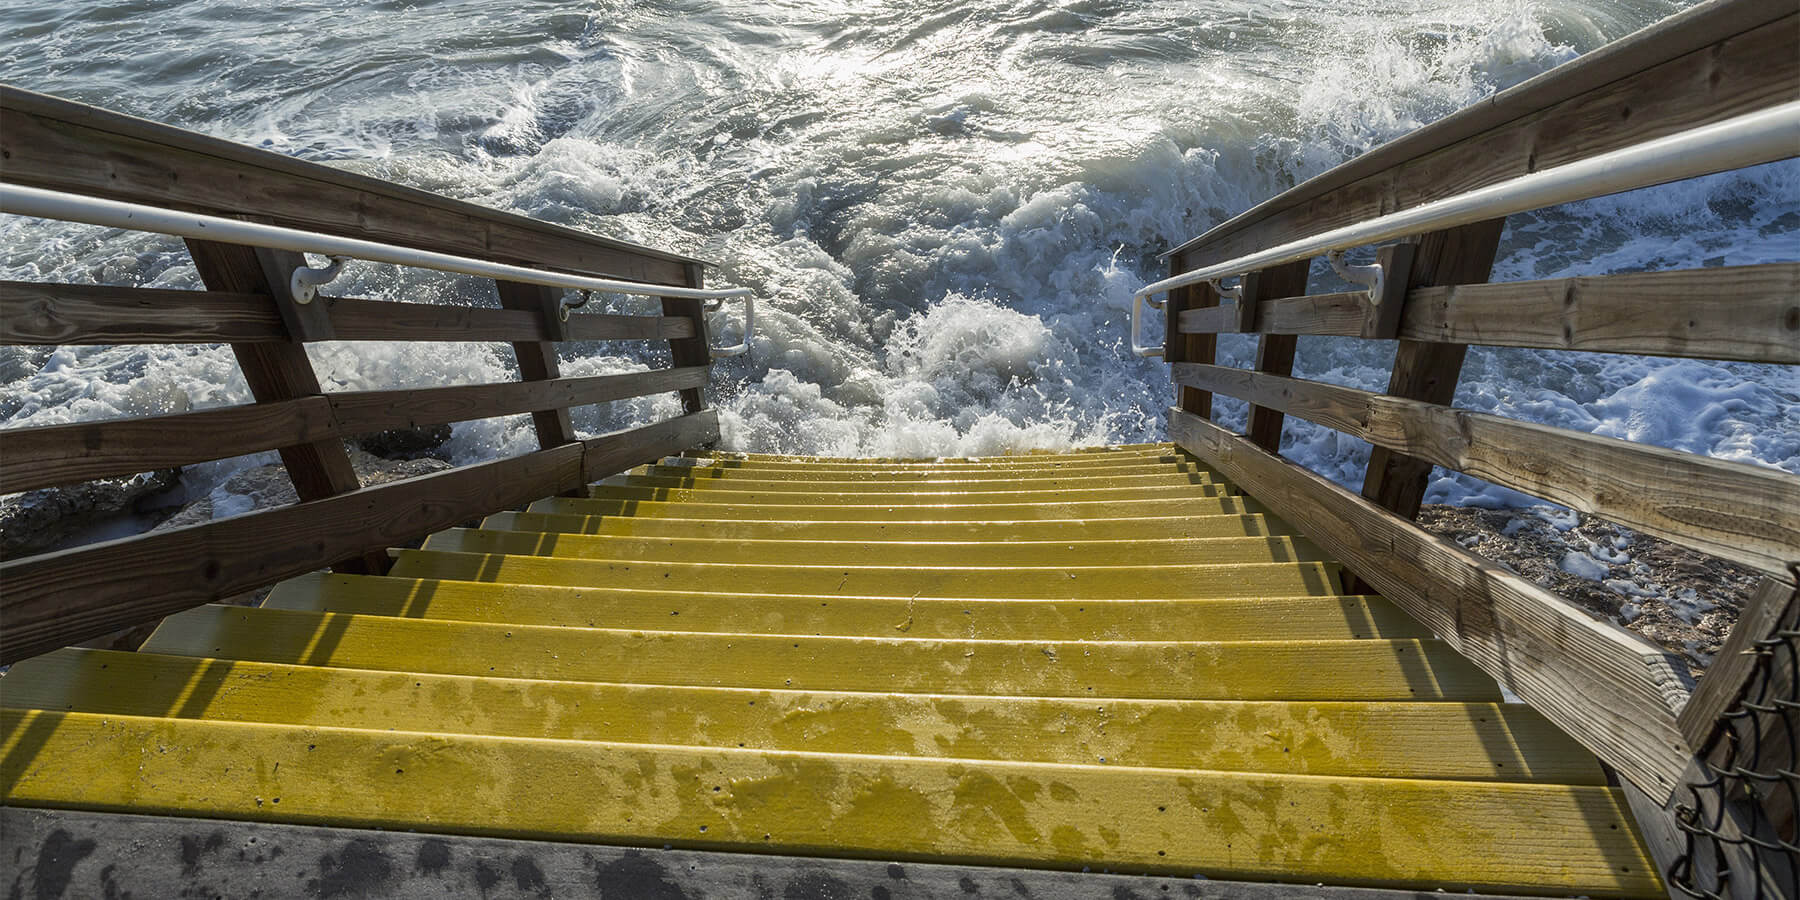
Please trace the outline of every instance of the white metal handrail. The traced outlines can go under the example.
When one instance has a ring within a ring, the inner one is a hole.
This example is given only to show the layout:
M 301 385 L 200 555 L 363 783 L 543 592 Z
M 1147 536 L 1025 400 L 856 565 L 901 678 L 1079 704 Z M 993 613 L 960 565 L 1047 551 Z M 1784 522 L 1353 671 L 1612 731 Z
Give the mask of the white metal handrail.
M 1450 228 L 1540 208 L 1800 156 L 1800 100 L 1791 102 L 1624 148 L 1332 230 L 1148 284 L 1133 296 L 1133 352 L 1145 349 L 1137 346 L 1138 298 L 1311 257 L 1401 237 Z
M 1146 358 L 1164 356 L 1164 348 L 1156 345 L 1143 345 L 1139 343 L 1140 333 L 1140 320 L 1143 307 L 1147 304 L 1156 309 L 1164 309 L 1164 302 L 1151 297 L 1142 291 L 1138 291 L 1131 300 L 1130 337 L 1131 350 L 1134 356 Z
M 567 274 L 265 224 L 123 202 L 18 185 L 0 184 L 0 212 L 265 248 L 368 261 L 575 290 L 714 301 L 742 297 L 746 303 L 745 336 L 739 345 L 711 352 L 729 357 L 746 351 L 752 336 L 754 295 L 750 288 L 705 289 L 669 286 Z M 310 277 L 304 280 L 313 288 L 318 282 Z M 303 304 L 312 298 L 295 296 Z

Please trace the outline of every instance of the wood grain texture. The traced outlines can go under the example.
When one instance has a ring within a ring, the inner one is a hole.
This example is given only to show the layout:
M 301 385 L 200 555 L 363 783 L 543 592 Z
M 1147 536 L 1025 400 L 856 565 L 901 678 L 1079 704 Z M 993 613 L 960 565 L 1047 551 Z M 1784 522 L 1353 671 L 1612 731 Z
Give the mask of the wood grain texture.
M 1793 53 L 1793 35 L 1800 26 L 1791 3 L 1733 0 L 1704 4 L 1613 43 L 1393 141 L 1268 200 L 1171 251 L 1178 271 L 1187 271 L 1295 239 L 1770 106 L 1800 96 L 1800 54 Z
M 1800 364 L 1800 262 L 1654 272 L 1506 283 L 1424 288 L 1410 292 L 1400 336 L 1414 340 L 1794 364 Z
M 7 626 L 0 662 L 10 662 L 208 602 L 222 599 L 393 545 L 580 484 L 583 445 L 572 444 L 246 515 L 0 563 L 0 578 L 7 586 L 0 607 Z
M 534 381 L 458 386 L 438 388 L 331 393 L 326 396 L 340 435 L 349 436 L 423 425 L 463 421 L 585 405 L 695 387 L 705 383 L 709 370 L 705 366 L 597 376 L 567 377 Z
M 1238 333 L 1240 318 L 1238 306 L 1234 305 L 1182 309 L 1178 311 L 1176 318 L 1177 329 L 1172 333 L 1184 335 L 1198 335 Z
M 548 286 L 495 280 L 496 292 L 502 307 L 509 310 L 528 311 L 536 315 L 545 336 L 542 342 L 554 342 L 570 340 L 562 304 L 565 290 Z
M 692 324 L 692 334 L 683 338 L 670 338 L 671 367 L 707 366 L 711 364 L 712 356 L 706 325 L 704 305 L 699 299 L 661 298 L 664 317 L 684 319 Z M 699 387 L 682 391 L 683 410 L 688 414 L 694 414 L 706 408 L 704 393 Z M 683 274 L 688 287 L 699 288 L 704 287 L 704 272 L 700 265 L 688 265 Z
M 1414 252 L 1406 282 L 1407 290 L 1421 287 L 1486 281 L 1492 269 L 1505 219 L 1494 219 L 1422 235 Z M 1466 345 L 1400 340 L 1387 391 L 1389 395 L 1445 405 L 1452 401 L 1466 351 Z M 1417 517 L 1430 474 L 1430 464 L 1378 445 L 1372 450 L 1365 474 L 1362 495 L 1379 505 L 1409 519 Z
M 1165 363 L 1187 362 L 1210 363 L 1216 359 L 1217 337 L 1209 333 L 1181 333 L 1180 324 L 1190 314 L 1215 316 L 1235 328 L 1238 317 L 1235 310 L 1220 306 L 1220 297 L 1211 284 L 1203 283 L 1171 291 L 1165 303 L 1167 333 L 1165 339 Z M 1175 393 L 1177 407 L 1210 419 L 1212 412 L 1212 398 L 1210 393 L 1177 385 Z
M 282 318 L 291 341 L 304 342 L 332 340 L 336 337 L 326 305 L 316 302 L 299 303 L 293 292 L 290 279 L 295 271 L 308 265 L 304 255 L 295 252 L 257 247 L 251 250 L 263 268 L 273 303 Z
M 520 372 L 520 379 L 526 383 L 559 379 L 560 371 L 556 346 L 550 341 L 566 336 L 566 331 L 560 320 L 560 290 L 541 285 L 495 281 L 501 305 L 505 308 L 534 314 L 551 340 L 532 342 L 513 342 L 512 347 Z M 547 448 L 572 442 L 575 435 L 570 415 L 566 406 L 534 409 L 531 413 L 540 448 Z
M 320 395 L 321 389 L 304 347 L 297 342 L 232 344 L 232 348 L 252 394 L 258 402 L 270 403 Z M 283 272 L 272 270 L 268 260 L 254 248 L 187 239 L 186 244 L 202 280 L 210 290 L 266 295 L 275 307 L 273 281 L 286 281 Z M 355 490 L 360 484 L 344 448 L 334 439 L 323 439 L 278 448 L 284 465 L 302 502 Z
M 1170 431 L 1176 442 L 1222 472 L 1379 589 L 1383 594 L 1654 798 L 1668 798 L 1692 753 L 1676 725 L 1674 709 L 1691 688 L 1682 660 L 1615 626 L 1592 619 L 1538 586 L 1388 512 L 1301 467 L 1270 454 L 1230 432 L 1191 414 L 1171 409 Z
M 1461 471 L 1770 573 L 1779 573 L 1800 544 L 1800 477 L 1773 468 L 1713 459 L 1693 454 L 1327 384 L 1216 366 L 1180 364 L 1172 374 L 1177 381 L 1289 413 L 1435 465 Z
M 318 301 L 328 307 L 339 340 L 358 341 L 528 342 L 548 339 L 540 316 L 531 310 L 502 309 L 426 303 L 399 302 L 352 298 L 321 297 Z
M 287 332 L 270 296 L 261 294 L 6 281 L 0 283 L 0 344 L 57 345 L 199 343 L 262 343 L 288 340 Z
M 568 325 L 570 340 L 581 341 L 635 339 L 677 340 L 695 337 L 698 333 L 694 320 L 683 317 L 608 314 L 583 314 L 578 312 L 571 315 Z
M 157 416 L 0 430 L 0 494 L 169 468 L 333 439 L 340 433 L 333 422 L 330 406 L 322 396 Z
M 1259 329 L 1264 334 L 1328 335 L 1361 337 L 1374 313 L 1366 291 L 1350 291 L 1266 300 L 1259 305 L 1258 315 Z
M 508 263 L 661 284 L 684 284 L 689 258 L 599 236 L 172 127 L 8 86 L 0 86 L 0 115 L 7 121 L 0 138 L 6 164 L 3 178 L 11 183 L 218 215 L 256 215 L 278 225 Z
M 1405 340 L 1794 364 L 1800 364 L 1800 262 L 1418 288 L 1408 291 L 1397 336 Z M 1265 334 L 1361 336 L 1371 311 L 1360 291 L 1267 299 L 1258 305 L 1257 330 Z M 1181 332 L 1202 332 L 1221 323 L 1193 311 L 1180 316 Z
M 1312 260 L 1306 259 L 1264 270 L 1244 279 L 1239 326 L 1244 331 L 1254 331 L 1256 327 L 1254 316 L 1261 301 L 1266 298 L 1305 293 Z M 1280 375 L 1291 375 L 1297 350 L 1297 338 L 1290 335 L 1264 335 L 1259 338 L 1255 361 L 1255 370 Z M 1278 452 L 1282 433 L 1283 415 L 1277 410 L 1252 403 L 1249 411 L 1247 435 L 1252 442 L 1272 452 Z
M 1404 308 L 1409 300 L 1409 288 L 1413 281 L 1413 267 L 1420 245 L 1402 242 L 1381 246 L 1377 252 L 1377 263 L 1383 271 L 1380 295 L 1367 298 L 1371 309 L 1364 321 L 1360 337 L 1372 339 L 1391 339 L 1396 337 Z M 1423 247 L 1428 250 L 1431 244 L 1428 238 Z
M 707 368 L 691 368 L 525 382 L 410 390 L 346 392 L 176 414 L 29 428 L 0 429 L 0 494 L 166 468 L 382 431 L 584 405 L 689 388 L 706 383 Z
M 342 298 L 322 298 L 330 309 L 338 340 L 377 341 L 468 341 L 517 343 L 552 340 L 552 332 L 545 328 L 541 316 L 529 309 L 500 309 Z M 658 316 L 574 313 L 566 324 L 568 340 L 581 341 L 636 339 L 667 339 L 691 336 L 694 328 L 690 320 Z
M 1665 882 L 1674 864 L 1687 853 L 1687 834 L 1678 828 L 1673 810 L 1677 804 L 1692 802 L 1691 790 L 1685 785 L 1680 786 L 1667 801 L 1654 800 L 1630 782 L 1625 782 L 1620 787 L 1628 809 L 1644 840 L 1645 851 L 1656 861 L 1657 871 L 1664 874 Z M 1696 860 L 1696 865 L 1706 865 L 1711 862 Z M 1678 895 L 1670 891 L 1671 898 Z
M 646 426 L 584 441 L 583 481 L 589 483 L 626 471 L 638 465 L 695 447 L 716 442 L 719 436 L 718 416 L 716 410 L 704 410 Z
M 268 294 L 0 281 L 0 344 L 51 345 L 233 343 L 288 342 L 289 334 Z M 538 316 L 528 311 L 320 296 L 313 304 L 328 312 L 335 340 L 367 341 L 521 342 L 550 339 Z M 677 339 L 694 335 L 692 320 L 659 316 L 576 313 L 568 321 L 568 340 Z
M 1796 602 L 1795 586 L 1782 578 L 1770 576 L 1763 579 L 1744 607 L 1713 663 L 1680 713 L 1678 721 L 1685 737 L 1694 748 L 1703 750 L 1711 745 L 1715 736 L 1725 725 L 1720 719 L 1741 697 L 1756 669 L 1756 657 L 1753 652 L 1756 642 L 1771 636 L 1784 620 L 1792 617 L 1791 605 Z M 1800 550 L 1793 550 L 1790 555 L 1800 555 Z

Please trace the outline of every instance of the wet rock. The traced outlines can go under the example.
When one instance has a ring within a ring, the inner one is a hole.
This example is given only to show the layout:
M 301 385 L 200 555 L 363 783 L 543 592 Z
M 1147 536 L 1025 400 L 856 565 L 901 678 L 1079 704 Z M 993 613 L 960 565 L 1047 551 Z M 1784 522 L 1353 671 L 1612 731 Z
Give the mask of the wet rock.
M 371 454 L 352 449 L 350 453 L 352 465 L 364 487 L 393 482 L 455 468 L 451 463 L 440 459 L 428 458 L 405 460 L 382 459 Z
M 26 492 L 0 499 L 0 556 L 15 557 L 50 549 L 86 530 L 137 510 L 143 502 L 174 487 L 179 480 L 179 469 L 161 471 Z
M 267 465 L 243 470 L 234 474 L 208 495 L 191 502 L 157 526 L 155 530 L 191 525 L 298 502 L 298 496 L 284 467 L 280 465 Z M 363 486 L 367 487 L 424 475 L 451 468 L 451 464 L 434 458 L 399 460 L 384 459 L 356 448 L 349 448 L 352 466 Z
M 1418 523 L 1487 559 L 1501 564 L 1591 613 L 1612 620 L 1686 659 L 1696 674 L 1709 665 L 1761 577 L 1757 572 L 1693 549 L 1645 535 L 1585 514 L 1552 508 L 1486 509 L 1437 505 L 1424 507 Z
M 357 446 L 363 451 L 386 459 L 409 460 L 431 456 L 451 437 L 452 429 L 448 423 L 404 429 L 396 429 L 363 436 L 357 439 Z

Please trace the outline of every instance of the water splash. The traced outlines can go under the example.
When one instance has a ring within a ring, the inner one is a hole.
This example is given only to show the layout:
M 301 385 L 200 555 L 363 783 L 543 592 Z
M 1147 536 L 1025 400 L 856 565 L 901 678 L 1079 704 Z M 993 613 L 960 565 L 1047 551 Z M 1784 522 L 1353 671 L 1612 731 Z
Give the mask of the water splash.
M 0 10 L 0 44 L 17 83 L 557 222 L 706 257 L 720 264 L 714 280 L 753 286 L 763 298 L 751 353 L 718 363 L 717 401 L 728 448 L 760 451 L 898 455 L 969 454 L 1162 438 L 1166 369 L 1128 355 L 1125 332 L 1131 290 L 1160 273 L 1156 253 L 1339 161 L 1680 9 L 1659 0 L 1555 5 L 1449 0 L 1426 4 L 1301 0 L 1274 8 L 1232 0 L 1015 2 L 733 3 L 728 11 L 672 0 L 497 8 L 467 2 L 247 5 L 240 0 L 136 0 Z M 1800 385 L 1773 367 L 1476 348 L 1457 401 L 1472 408 L 1800 470 Z M 1792 259 L 1800 231 L 1800 166 L 1772 166 L 1513 218 L 1495 277 L 1520 278 Z M 249 399 L 225 349 L 113 348 L 6 352 L 0 413 L 9 426 L 174 411 Z M 10 219 L 0 223 L 4 277 L 197 288 L 178 241 Z M 431 385 L 511 378 L 512 359 L 501 346 L 324 344 L 309 349 L 328 390 Z M 1304 338 L 1298 374 L 1372 389 L 1383 386 L 1392 344 Z M 354 265 L 340 289 L 380 298 L 492 304 L 491 289 L 468 281 Z M 1284 452 L 1347 483 L 1359 477 L 1365 444 L 1294 422 Z M 461 462 L 532 447 L 527 418 L 459 424 L 449 448 Z M 662 347 L 620 342 L 566 347 L 569 374 L 616 372 L 667 364 Z M 577 410 L 578 429 L 603 432 L 672 413 L 672 396 Z M 1509 492 L 1445 475 L 1431 497 L 1486 502 Z M 1246 362 L 1250 343 L 1226 339 L 1221 357 Z M 729 309 L 711 327 L 736 328 Z

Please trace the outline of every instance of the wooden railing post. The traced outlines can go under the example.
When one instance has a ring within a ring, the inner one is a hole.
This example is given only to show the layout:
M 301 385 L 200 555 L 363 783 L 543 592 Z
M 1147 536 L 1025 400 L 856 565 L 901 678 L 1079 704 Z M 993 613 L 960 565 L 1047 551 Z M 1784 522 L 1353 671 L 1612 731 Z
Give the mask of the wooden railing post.
M 1239 325 L 1243 332 L 1255 331 L 1256 304 L 1262 300 L 1305 295 L 1311 263 L 1311 258 L 1269 268 L 1245 277 L 1240 302 Z M 1255 364 L 1256 371 L 1282 376 L 1292 375 L 1297 347 L 1297 334 L 1264 334 L 1259 338 Z M 1246 434 L 1252 442 L 1272 453 L 1279 453 L 1284 413 L 1261 406 L 1251 405 Z
M 1417 245 L 1406 285 L 1408 290 L 1425 287 L 1487 282 L 1496 257 L 1504 221 L 1503 217 L 1424 235 Z M 1461 344 L 1400 340 L 1387 394 L 1442 405 L 1451 404 L 1467 348 Z M 1377 446 L 1371 454 L 1361 495 L 1408 520 L 1416 518 L 1429 478 L 1432 464 Z
M 689 318 L 694 324 L 694 335 L 689 338 L 669 340 L 673 367 L 708 366 L 712 362 L 706 329 L 703 302 L 699 300 L 666 297 L 661 300 L 664 316 Z M 693 413 L 707 408 L 701 388 L 681 390 L 684 412 Z M 687 286 L 697 288 L 704 287 L 704 267 L 697 263 L 687 263 L 686 268 Z
M 502 308 L 535 312 L 542 322 L 547 340 L 511 343 L 520 371 L 520 380 L 526 382 L 552 380 L 561 377 L 555 341 L 568 339 L 568 328 L 561 315 L 561 290 L 541 285 L 502 281 L 495 281 Z M 546 449 L 575 442 L 576 438 L 570 413 L 566 406 L 532 412 L 532 417 L 540 448 Z M 562 492 L 564 496 L 576 497 L 585 495 L 583 484 L 570 484 Z
M 554 341 L 566 339 L 566 325 L 560 318 L 561 291 L 546 286 L 502 281 L 495 281 L 502 308 L 531 311 L 540 314 L 548 340 L 532 342 L 515 342 L 511 345 L 518 363 L 521 381 L 539 381 L 560 378 L 560 369 Z M 532 416 L 540 446 L 545 449 L 572 442 L 576 439 L 569 412 L 565 407 L 534 412 Z
M 304 261 L 296 254 L 188 239 L 187 247 L 203 282 L 210 291 L 268 295 L 290 328 L 289 342 L 237 343 L 230 345 L 256 402 L 271 403 L 323 394 L 302 342 L 306 331 L 317 329 L 316 319 L 324 313 L 322 303 L 307 304 L 318 309 L 295 309 L 286 283 L 291 272 Z M 341 441 L 330 439 L 282 448 L 278 451 L 300 501 L 316 500 L 357 490 L 361 485 Z M 358 559 L 335 564 L 336 571 L 379 574 L 387 570 L 387 555 L 371 552 Z
M 1172 291 L 1165 304 L 1166 324 L 1164 360 L 1169 363 L 1185 362 L 1212 363 L 1216 357 L 1217 337 L 1213 334 L 1180 334 L 1178 320 L 1181 312 L 1188 309 L 1208 308 L 1219 306 L 1219 295 L 1209 283 L 1201 283 Z M 1212 393 L 1184 386 L 1176 388 L 1176 403 L 1179 409 L 1210 419 L 1212 408 Z M 1184 271 L 1181 256 L 1171 256 L 1171 275 Z

